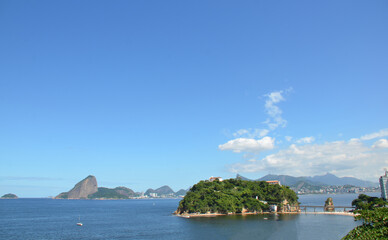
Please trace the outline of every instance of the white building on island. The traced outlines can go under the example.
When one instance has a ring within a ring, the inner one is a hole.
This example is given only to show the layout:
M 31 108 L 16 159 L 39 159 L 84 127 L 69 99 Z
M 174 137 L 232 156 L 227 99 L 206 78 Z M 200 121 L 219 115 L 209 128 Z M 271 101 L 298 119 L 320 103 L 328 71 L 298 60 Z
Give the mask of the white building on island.
M 220 177 L 213 177 L 213 176 L 209 178 L 209 181 L 212 182 L 215 180 L 219 180 L 221 182 L 224 180 Z

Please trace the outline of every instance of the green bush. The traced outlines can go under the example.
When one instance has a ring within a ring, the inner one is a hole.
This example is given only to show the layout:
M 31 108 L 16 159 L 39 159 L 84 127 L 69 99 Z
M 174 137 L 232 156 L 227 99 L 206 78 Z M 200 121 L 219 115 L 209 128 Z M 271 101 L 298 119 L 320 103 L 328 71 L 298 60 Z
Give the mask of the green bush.
M 373 210 L 358 210 L 354 212 L 361 215 L 355 216 L 355 220 L 363 220 L 363 224 L 355 228 L 346 235 L 342 240 L 351 240 L 355 239 L 360 240 L 369 240 L 384 239 L 388 239 L 388 208 L 382 207 L 378 208 L 374 208 Z

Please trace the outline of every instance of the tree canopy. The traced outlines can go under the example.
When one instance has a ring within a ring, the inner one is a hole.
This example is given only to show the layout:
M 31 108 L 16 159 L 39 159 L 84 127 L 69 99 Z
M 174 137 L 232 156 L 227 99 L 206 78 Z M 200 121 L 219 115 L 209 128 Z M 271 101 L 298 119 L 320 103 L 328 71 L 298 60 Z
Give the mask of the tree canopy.
M 377 207 L 382 207 L 388 205 L 382 198 L 375 197 L 371 197 L 364 194 L 360 194 L 357 199 L 353 200 L 351 205 L 356 207 L 356 210 L 372 210 Z
M 342 240 L 347 240 L 360 239 L 367 240 L 384 239 L 388 239 L 388 208 L 382 207 L 378 208 L 374 208 L 373 210 L 358 210 L 354 212 L 361 214 L 356 216 L 355 215 L 355 220 L 363 220 L 363 224 L 355 228 L 346 235 Z
M 231 213 L 229 212 L 239 213 L 245 210 L 251 212 L 268 210 L 270 204 L 275 204 L 280 206 L 285 199 L 291 204 L 298 204 L 298 198 L 294 191 L 285 186 L 275 185 L 271 185 L 264 181 L 248 181 L 236 179 L 229 179 L 222 181 L 216 180 L 211 182 L 209 181 L 201 181 L 193 186 L 180 203 L 177 212 L 178 214 L 185 213 Z

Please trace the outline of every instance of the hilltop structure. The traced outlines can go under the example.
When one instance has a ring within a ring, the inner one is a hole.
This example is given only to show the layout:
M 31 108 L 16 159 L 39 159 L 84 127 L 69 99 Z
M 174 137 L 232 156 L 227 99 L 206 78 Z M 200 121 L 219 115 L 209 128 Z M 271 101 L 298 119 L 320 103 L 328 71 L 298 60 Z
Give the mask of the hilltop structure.
M 268 183 L 272 185 L 277 185 L 281 186 L 281 185 L 280 181 L 276 180 L 268 180 L 270 181 L 265 181 Z
M 224 180 L 220 177 L 213 177 L 213 176 L 209 178 L 209 181 L 212 182 L 216 180 L 220 181 L 221 182 Z
M 386 169 L 385 171 L 385 175 L 380 177 L 379 181 L 380 183 L 381 192 L 381 196 L 386 202 L 388 199 L 388 172 Z

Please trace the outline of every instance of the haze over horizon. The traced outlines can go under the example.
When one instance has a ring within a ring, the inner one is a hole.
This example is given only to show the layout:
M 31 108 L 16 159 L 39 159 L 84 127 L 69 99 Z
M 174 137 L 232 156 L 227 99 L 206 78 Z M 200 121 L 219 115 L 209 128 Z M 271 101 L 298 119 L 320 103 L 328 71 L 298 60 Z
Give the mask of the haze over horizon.
M 243 2 L 218 0 L 189 2 L 173 1 L 65 1 L 1 1 L 0 6 L 0 100 L 0 195 L 11 192 L 21 197 L 35 197 L 54 196 L 71 188 L 76 183 L 90 174 L 97 177 L 99 185 L 107 187 L 125 186 L 137 191 L 168 185 L 175 190 L 184 189 L 210 176 L 235 177 L 236 172 L 254 180 L 268 174 L 283 174 L 295 176 L 325 175 L 328 171 L 340 177 L 349 176 L 376 182 L 388 164 L 388 114 L 386 107 L 388 100 L 388 62 L 387 1 L 339 1 L 312 2 L 306 1 L 249 1 Z

